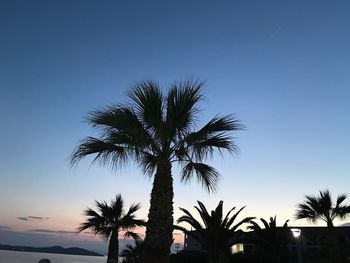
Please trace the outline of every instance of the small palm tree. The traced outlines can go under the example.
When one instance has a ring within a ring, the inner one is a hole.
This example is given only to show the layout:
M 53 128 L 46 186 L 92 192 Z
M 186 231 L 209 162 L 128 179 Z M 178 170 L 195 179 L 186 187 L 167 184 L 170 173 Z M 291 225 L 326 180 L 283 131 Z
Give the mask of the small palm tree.
M 123 263 L 142 263 L 143 247 L 143 240 L 139 239 L 135 239 L 134 242 L 134 244 L 127 244 L 126 246 L 121 253 L 121 255 L 124 259 L 123 258 Z
M 298 206 L 295 217 L 297 219 L 306 219 L 314 223 L 319 220 L 323 221 L 327 224 L 328 232 L 328 237 L 330 257 L 330 262 L 342 262 L 339 249 L 338 238 L 336 234 L 333 222 L 336 218 L 345 219 L 350 213 L 350 206 L 343 203 L 348 196 L 345 194 L 338 195 L 338 196 L 334 204 L 329 190 L 323 190 L 325 191 L 320 191 L 318 196 L 314 196 L 310 195 L 305 196 L 306 200 L 302 203 L 298 204 Z
M 124 211 L 124 201 L 119 193 L 109 206 L 105 201 L 101 202 L 96 201 L 96 204 L 98 211 L 88 208 L 83 213 L 88 217 L 86 222 L 82 223 L 78 228 L 79 232 L 89 229 L 95 234 L 100 235 L 109 241 L 107 263 L 118 263 L 119 243 L 119 239 L 118 241 L 120 231 L 126 231 L 123 237 L 131 237 L 138 238 L 138 235 L 130 230 L 131 230 L 138 226 L 145 226 L 145 221 L 135 218 L 135 212 L 140 209 L 140 204 L 132 204 L 127 212 Z
M 247 217 L 235 224 L 233 224 L 239 214 L 244 208 L 239 209 L 236 213 L 230 216 L 231 212 L 236 209 L 234 207 L 227 213 L 225 217 L 223 215 L 223 201 L 220 201 L 216 209 L 209 214 L 205 206 L 199 201 L 197 200 L 199 207 L 195 206 L 195 208 L 198 212 L 204 224 L 202 224 L 187 210 L 183 208 L 179 209 L 186 214 L 177 219 L 177 223 L 188 223 L 195 231 L 189 231 L 182 227 L 176 226 L 177 229 L 181 229 L 185 233 L 193 238 L 201 244 L 202 248 L 206 253 L 208 258 L 209 263 L 221 263 L 228 262 L 231 252 L 231 246 L 237 230 L 242 224 L 250 222 L 254 217 Z
M 275 217 L 271 217 L 269 222 L 262 218 L 260 220 L 265 228 L 262 228 L 257 222 L 253 221 L 250 222 L 251 225 L 247 228 L 254 231 L 254 238 L 253 238 L 256 243 L 259 250 L 262 256 L 269 259 L 269 262 L 281 262 L 281 255 L 283 251 L 286 247 L 290 237 L 290 232 L 287 224 L 289 220 L 286 221 L 282 227 L 277 227 L 276 220 L 276 215 Z
M 146 263 L 165 263 L 169 262 L 170 247 L 173 240 L 172 234 L 173 228 L 173 184 L 172 165 L 177 162 L 182 168 L 180 177 L 184 183 L 195 177 L 209 191 L 215 191 L 220 176 L 217 170 L 204 162 L 208 157 L 212 156 L 215 150 L 221 151 L 237 152 L 237 147 L 229 133 L 243 128 L 239 121 L 231 115 L 214 117 L 199 130 L 195 130 L 198 119 L 199 103 L 203 99 L 202 90 L 204 83 L 189 81 L 171 86 L 167 93 L 163 93 L 157 83 L 152 81 L 144 81 L 136 85 L 129 96 L 129 104 L 122 104 L 114 105 L 92 112 L 89 118 L 90 125 L 101 129 L 100 138 L 88 137 L 73 151 L 71 160 L 73 164 L 85 157 L 92 155 L 103 164 L 118 166 L 131 162 L 136 162 L 144 172 L 154 178 L 152 187 L 144 247 Z

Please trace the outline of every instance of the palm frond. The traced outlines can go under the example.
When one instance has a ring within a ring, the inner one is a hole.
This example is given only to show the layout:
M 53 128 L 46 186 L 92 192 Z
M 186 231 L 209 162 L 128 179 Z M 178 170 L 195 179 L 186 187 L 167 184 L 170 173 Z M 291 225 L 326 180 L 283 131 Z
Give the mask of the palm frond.
M 298 205 L 298 208 L 295 215 L 295 219 L 307 219 L 313 222 L 317 221 L 318 217 L 318 216 L 317 212 L 313 209 L 308 204 L 304 203 Z
M 111 106 L 94 111 L 89 116 L 89 122 L 94 126 L 101 127 L 104 132 L 99 138 L 89 137 L 80 142 L 80 143 L 71 156 L 71 164 L 74 165 L 83 158 L 89 155 L 96 155 L 94 161 L 99 160 L 103 165 L 112 164 L 115 166 L 121 166 L 133 158 L 138 161 L 143 152 L 155 152 L 159 151 L 158 143 L 154 141 L 142 122 L 138 119 L 137 115 L 132 108 L 125 106 L 118 106 Z
M 182 232 L 187 234 L 187 233 L 190 231 L 185 228 L 181 226 L 177 225 L 173 225 L 173 230 L 177 230 L 182 231 Z
M 335 213 L 336 217 L 338 217 L 342 220 L 346 219 L 350 214 L 350 207 L 349 205 L 345 205 L 343 206 L 339 206 Z
M 187 223 L 192 226 L 192 227 L 198 231 L 200 231 L 204 228 L 203 227 L 192 215 L 189 211 L 183 208 L 178 208 L 185 214 L 178 218 L 177 223 L 183 223 L 183 222 Z
M 146 221 L 145 221 L 141 219 L 136 219 L 135 216 L 125 216 L 121 219 L 120 223 L 120 227 L 122 228 L 129 229 L 136 229 L 134 228 L 138 227 L 146 226 Z
M 93 217 L 97 218 L 101 216 L 94 210 L 90 208 L 88 208 L 84 210 L 84 215 L 88 217 Z
M 111 202 L 109 207 L 107 204 L 105 212 L 109 214 L 105 216 L 107 216 L 113 218 L 113 221 L 120 221 L 121 219 L 124 215 L 124 201 L 120 194 L 117 194 L 115 198 Z
M 230 216 L 231 212 L 235 210 L 237 208 L 235 207 L 234 207 L 230 209 L 226 215 L 222 223 L 223 226 L 225 227 L 229 227 L 228 222 L 230 220 Z
M 212 217 L 213 217 L 215 222 L 222 224 L 223 214 L 223 201 L 221 200 L 218 205 L 215 209 L 215 210 L 212 211 Z
M 132 239 L 136 240 L 140 239 L 140 235 L 139 234 L 132 231 L 126 231 L 123 236 L 125 238 L 134 238 Z
M 197 211 L 201 218 L 205 226 L 205 227 L 209 227 L 207 226 L 210 225 L 211 217 L 203 203 L 199 201 L 197 201 L 199 208 L 196 206 L 193 207 L 197 210 Z M 222 208 L 222 202 L 224 201 L 220 201 L 221 205 Z
M 158 131 L 163 121 L 163 96 L 161 91 L 157 82 L 153 81 L 141 81 L 135 85 L 133 90 L 129 94 L 129 98 L 131 99 L 139 117 L 144 123 L 148 128 L 152 128 Z
M 217 150 L 221 153 L 224 149 L 232 153 L 238 153 L 238 147 L 233 143 L 233 138 L 229 136 L 229 133 L 235 131 L 244 129 L 244 126 L 236 119 L 231 115 L 221 117 L 217 116 L 212 119 L 203 127 L 199 130 L 195 132 L 190 133 L 185 136 L 183 141 L 178 144 L 180 145 L 183 143 L 190 153 L 192 153 L 194 158 L 197 160 L 202 160 L 202 159 L 212 155 L 215 150 Z
M 287 219 L 282 227 L 284 228 L 287 228 L 288 226 L 289 219 L 288 220 Z
M 87 137 L 87 138 L 83 140 L 79 146 L 75 149 L 71 157 L 71 164 L 74 165 L 78 163 L 82 159 L 87 156 L 91 155 L 95 155 L 95 159 L 91 162 L 93 163 L 98 160 L 103 164 L 108 164 L 115 166 L 120 166 L 124 165 L 129 158 L 127 151 L 125 147 L 118 146 L 113 144 L 109 142 L 102 141 L 96 138 L 91 137 Z
M 346 200 L 347 196 L 346 194 L 339 194 L 337 198 L 336 204 L 333 210 L 332 211 L 332 217 L 334 218 L 338 217 L 342 220 L 346 219 L 350 214 L 350 205 L 342 204 L 345 200 Z
M 215 192 L 217 188 L 217 183 L 220 176 L 219 172 L 214 168 L 206 164 L 202 163 L 188 162 L 183 168 L 181 172 L 181 181 L 186 182 L 190 180 L 195 174 L 197 179 L 200 183 L 201 183 L 203 188 L 207 190 L 210 194 L 210 192 Z
M 105 133 L 109 133 L 114 132 L 125 135 L 134 145 L 143 146 L 143 147 L 148 146 L 152 143 L 150 134 L 144 126 L 142 122 L 138 117 L 133 107 L 121 105 L 113 105 L 91 112 L 88 118 L 88 120 L 92 126 L 102 129 Z
M 346 200 L 347 196 L 346 194 L 342 194 L 338 195 L 336 202 L 336 208 L 340 206 L 342 202 L 344 202 Z
M 319 196 L 317 199 L 319 206 L 323 213 L 329 213 L 332 208 L 332 200 L 331 195 L 329 191 L 330 190 L 323 190 L 325 191 L 320 191 Z
M 243 209 L 245 209 L 245 206 L 241 207 L 227 222 L 226 226 L 229 228 L 230 228 L 233 223 L 236 219 Z
M 108 222 L 108 219 L 107 219 L 101 214 L 90 208 L 86 208 L 88 209 L 84 210 L 84 214 L 88 217 L 86 221 L 80 224 L 77 230 L 80 232 L 90 229 L 95 235 L 98 234 L 104 236 L 107 240 L 111 233 L 111 229 Z M 102 206 L 102 203 L 98 203 L 101 204 Z
M 263 218 L 260 219 L 260 220 L 263 224 L 265 228 L 266 229 L 267 229 L 271 227 L 276 226 L 274 218 L 270 217 L 270 223 L 269 223 Z
M 133 216 L 134 213 L 141 208 L 141 204 L 139 203 L 135 203 L 130 206 L 128 211 L 125 216 Z
M 250 223 L 254 218 L 255 220 L 255 217 L 247 217 L 243 219 L 230 228 L 230 231 L 235 232 L 238 228 L 244 224 Z
M 198 103 L 202 98 L 201 90 L 205 82 L 191 81 L 186 81 L 181 83 L 175 83 L 170 89 L 168 93 L 167 100 L 167 107 L 166 126 L 170 137 L 173 137 L 176 133 L 180 135 L 189 131 L 193 126 L 196 119 L 196 115 L 198 111 Z
M 78 232 L 82 232 L 88 229 L 92 229 L 92 232 L 94 232 L 96 231 L 93 231 L 94 227 L 94 226 L 93 222 L 83 222 L 85 223 L 81 223 L 77 228 L 77 229 Z
M 155 155 L 150 153 L 144 153 L 141 157 L 139 161 L 139 165 L 144 173 L 145 174 L 152 177 L 157 167 L 158 160 L 158 156 Z

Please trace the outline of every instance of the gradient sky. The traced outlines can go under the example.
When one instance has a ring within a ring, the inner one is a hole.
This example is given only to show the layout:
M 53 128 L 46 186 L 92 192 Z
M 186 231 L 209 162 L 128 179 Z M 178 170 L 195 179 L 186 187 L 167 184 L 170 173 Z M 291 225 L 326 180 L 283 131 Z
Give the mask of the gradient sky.
M 72 231 L 83 221 L 82 210 L 97 200 L 110 200 L 117 193 L 121 193 L 127 204 L 141 201 L 142 207 L 138 217 L 147 217 L 151 180 L 143 176 L 138 168 L 130 166 L 117 172 L 97 165 L 91 166 L 88 159 L 72 169 L 69 163 L 69 156 L 79 141 L 86 136 L 97 134 L 83 121 L 89 111 L 108 104 L 125 102 L 126 94 L 134 82 L 148 79 L 157 80 L 165 90 L 171 83 L 189 78 L 207 81 L 204 92 L 206 97 L 200 122 L 204 123 L 217 114 L 235 114 L 247 126 L 247 130 L 235 134 L 236 141 L 241 150 L 239 157 L 225 155 L 210 161 L 222 174 L 218 192 L 208 195 L 195 181 L 186 185 L 180 184 L 175 168 L 175 192 L 174 205 L 175 219 L 180 215 L 178 207 L 192 208 L 199 199 L 211 209 L 222 199 L 226 208 L 247 205 L 243 215 L 262 217 L 277 215 L 278 223 L 291 218 L 291 225 L 306 225 L 305 221 L 296 222 L 292 220 L 296 204 L 302 201 L 304 194 L 313 194 L 328 187 L 334 194 L 349 193 L 350 149 L 350 0 L 248 1 L 118 1 L 31 1 L 1 0 L 0 5 L 0 116 L 1 120 L 0 155 L 0 231 L 29 234 L 31 230 Z M 66 234 L 58 232 L 62 245 L 69 244 Z

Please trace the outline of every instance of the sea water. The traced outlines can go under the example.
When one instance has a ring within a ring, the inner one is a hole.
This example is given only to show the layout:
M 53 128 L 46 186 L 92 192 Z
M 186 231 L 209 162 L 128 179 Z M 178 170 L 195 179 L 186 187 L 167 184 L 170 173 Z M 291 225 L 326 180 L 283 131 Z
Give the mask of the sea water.
M 46 258 L 50 259 L 51 263 L 106 263 L 106 257 L 87 256 L 71 255 L 54 254 L 48 253 L 24 252 L 10 251 L 4 250 L 0 250 L 0 263 L 37 263 L 41 259 Z

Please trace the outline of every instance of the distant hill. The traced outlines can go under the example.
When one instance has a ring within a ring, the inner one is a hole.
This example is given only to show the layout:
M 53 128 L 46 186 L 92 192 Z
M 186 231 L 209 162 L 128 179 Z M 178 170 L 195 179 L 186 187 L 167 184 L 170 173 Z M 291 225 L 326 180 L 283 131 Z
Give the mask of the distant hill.
M 45 253 L 64 254 L 75 255 L 96 256 L 104 256 L 95 252 L 84 249 L 77 247 L 64 248 L 60 246 L 44 247 L 35 247 L 19 246 L 1 245 L 0 243 L 0 250 L 20 251 L 25 252 L 32 252 Z

